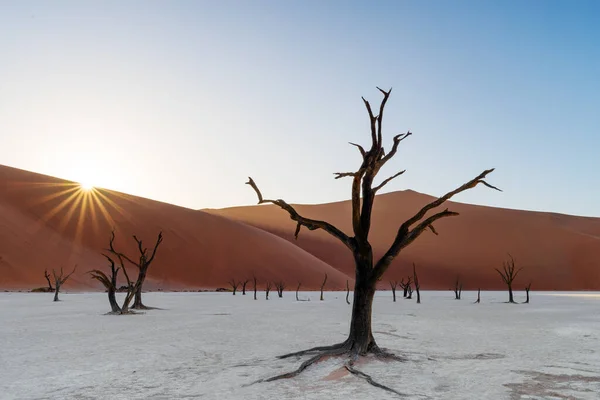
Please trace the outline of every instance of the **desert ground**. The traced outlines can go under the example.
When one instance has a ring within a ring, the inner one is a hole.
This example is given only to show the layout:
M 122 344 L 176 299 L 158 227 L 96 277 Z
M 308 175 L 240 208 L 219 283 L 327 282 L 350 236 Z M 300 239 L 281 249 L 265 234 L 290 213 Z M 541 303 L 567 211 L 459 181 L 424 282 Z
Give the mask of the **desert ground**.
M 305 358 L 276 359 L 277 355 L 314 346 L 330 344 L 346 338 L 351 309 L 343 292 L 325 292 L 325 301 L 319 301 L 319 292 L 301 292 L 300 297 L 311 301 L 297 302 L 292 292 L 285 292 L 281 300 L 273 292 L 267 302 L 262 291 L 257 302 L 251 297 L 226 293 L 145 293 L 145 304 L 164 308 L 126 316 L 103 315 L 109 310 L 105 293 L 66 293 L 58 303 L 51 302 L 51 293 L 0 293 L 0 336 L 3 345 L 0 361 L 0 397 L 7 400 L 52 399 L 263 399 L 267 398 L 304 399 L 395 399 L 400 397 L 367 384 L 363 379 L 345 373 L 342 359 L 332 358 L 310 367 L 296 378 L 269 383 L 250 383 L 296 368 Z M 411 399 L 578 399 L 597 399 L 600 391 L 600 360 L 598 346 L 600 339 L 600 293 L 532 292 L 531 304 L 506 304 L 507 292 L 482 292 L 482 304 L 473 304 L 477 293 L 464 291 L 462 300 L 454 300 L 452 291 L 423 291 L 423 304 L 400 298 L 393 304 L 389 290 L 376 293 L 373 312 L 373 331 L 379 345 L 405 357 L 406 362 L 384 362 L 367 357 L 358 363 L 358 368 Z M 524 292 L 515 292 L 516 301 L 524 301 Z

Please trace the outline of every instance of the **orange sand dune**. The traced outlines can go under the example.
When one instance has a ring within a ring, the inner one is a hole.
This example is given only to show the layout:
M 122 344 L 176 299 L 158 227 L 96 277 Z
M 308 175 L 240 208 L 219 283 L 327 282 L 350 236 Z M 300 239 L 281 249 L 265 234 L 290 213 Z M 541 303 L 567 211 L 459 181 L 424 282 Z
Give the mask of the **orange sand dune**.
M 444 219 L 435 224 L 439 237 L 428 231 L 401 253 L 382 280 L 381 287 L 386 287 L 390 279 L 399 279 L 412 273 L 412 262 L 417 264 L 422 287 L 432 289 L 449 289 L 458 273 L 462 278 L 465 289 L 502 289 L 503 285 L 494 267 L 501 267 L 509 252 L 515 257 L 518 267 L 525 267 L 514 283 L 517 288 L 522 289 L 531 280 L 533 290 L 600 290 L 600 218 L 578 217 L 558 214 L 504 209 L 449 202 L 446 206 L 462 215 Z M 248 223 L 287 239 L 347 274 L 353 274 L 353 262 L 348 250 L 324 232 L 303 230 L 297 241 L 293 239 L 295 225 L 284 211 L 273 205 L 229 208 L 205 211 Z M 376 254 L 381 255 L 391 243 L 400 224 L 434 198 L 408 190 L 376 196 L 371 239 Z M 326 220 L 351 234 L 351 207 L 349 201 L 318 205 L 297 205 L 297 209 L 303 216 Z
M 98 289 L 102 287 L 85 273 L 93 268 L 108 269 L 107 261 L 99 254 L 107 246 L 112 226 L 116 227 L 116 247 L 131 255 L 135 255 L 136 245 L 131 235 L 135 234 L 151 249 L 159 231 L 163 230 L 164 240 L 150 269 L 146 285 L 148 289 L 171 289 L 228 287 L 227 282 L 232 278 L 241 279 L 250 277 L 255 273 L 262 287 L 266 280 L 284 279 L 291 289 L 301 280 L 303 288 L 318 288 L 323 277 L 327 272 L 329 289 L 345 287 L 347 277 L 321 260 L 271 233 L 216 215 L 102 189 L 84 193 L 75 183 L 0 165 L 0 288 L 13 289 L 28 289 L 45 286 L 43 270 L 63 267 L 68 270 L 78 263 L 78 269 L 69 282 L 65 284 L 65 289 Z M 128 270 L 135 274 L 135 266 Z

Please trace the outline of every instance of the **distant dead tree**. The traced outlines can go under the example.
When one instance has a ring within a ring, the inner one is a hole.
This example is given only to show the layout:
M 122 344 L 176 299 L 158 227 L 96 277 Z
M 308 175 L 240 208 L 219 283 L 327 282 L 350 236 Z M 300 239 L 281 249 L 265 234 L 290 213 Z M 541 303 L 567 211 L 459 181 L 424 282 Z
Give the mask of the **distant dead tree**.
M 398 284 L 398 281 L 389 281 L 391 287 L 393 298 L 393 302 L 396 302 L 396 288 Z
M 138 281 L 134 282 L 130 279 L 121 257 L 117 256 L 121 266 L 115 268 L 115 263 L 113 259 L 106 254 L 102 254 L 110 262 L 110 276 L 108 276 L 102 271 L 96 269 L 89 272 L 92 278 L 97 280 L 103 284 L 107 291 L 112 314 L 126 314 L 130 313 L 129 306 L 135 295 L 136 287 L 139 283 Z M 120 307 L 116 299 L 117 283 L 117 277 L 119 270 L 122 270 L 127 282 L 126 291 L 126 295 L 122 305 Z
M 508 253 L 510 260 L 503 262 L 503 270 L 501 271 L 495 267 L 495 269 L 500 275 L 502 279 L 507 286 L 509 294 L 509 303 L 515 303 L 513 296 L 512 285 L 514 280 L 518 274 L 523 268 L 519 268 L 519 269 L 515 271 L 515 261 L 513 257 Z
M 526 295 L 526 300 L 525 302 L 526 304 L 529 303 L 530 297 L 530 290 L 532 282 L 531 284 L 531 282 L 525 287 Z
M 311 365 L 331 356 L 349 356 L 349 361 L 343 366 L 352 374 L 367 380 L 371 385 L 399 394 L 388 387 L 377 383 L 368 375 L 355 369 L 355 361 L 360 357 L 371 353 L 382 358 L 398 358 L 378 347 L 375 341 L 372 330 L 372 306 L 377 284 L 399 253 L 411 244 L 424 232 L 429 229 L 432 233 L 437 234 L 434 223 L 443 218 L 458 216 L 455 211 L 437 209 L 454 196 L 473 188 L 480 184 L 497 189 L 485 181 L 486 176 L 491 173 L 493 169 L 486 170 L 464 184 L 425 205 L 415 214 L 401 224 L 389 248 L 377 260 L 369 239 L 371 228 L 372 214 L 377 192 L 396 177 L 402 175 L 404 171 L 399 172 L 375 185 L 375 179 L 382 167 L 394 157 L 401 142 L 413 134 L 409 132 L 396 135 L 390 148 L 384 149 L 382 134 L 382 122 L 385 105 L 391 92 L 378 88 L 383 95 L 378 114 L 374 113 L 369 102 L 363 98 L 364 103 L 369 115 L 371 144 L 366 148 L 358 144 L 353 144 L 359 151 L 362 159 L 359 167 L 355 171 L 335 173 L 336 179 L 348 177 L 352 180 L 351 191 L 351 224 L 354 235 L 350 236 L 330 223 L 323 220 L 310 219 L 299 214 L 293 206 L 281 199 L 275 200 L 264 198 L 255 181 L 250 177 L 246 183 L 252 187 L 257 196 L 259 204 L 271 203 L 285 211 L 296 224 L 295 234 L 296 240 L 302 227 L 312 230 L 321 229 L 342 243 L 352 254 L 355 265 L 355 282 L 352 313 L 349 329 L 349 335 L 345 341 L 331 346 L 322 346 L 281 356 L 280 358 L 317 353 L 305 362 L 295 371 L 279 375 L 262 381 L 269 381 L 294 377 Z
M 45 269 L 44 274 L 48 284 L 48 292 L 50 292 L 54 291 L 54 289 L 52 285 L 50 280 L 50 276 L 47 270 L 48 269 Z
M 457 275 L 454 285 L 453 291 L 455 295 L 455 299 L 458 300 L 462 299 L 461 298 L 462 291 L 463 285 L 459 275 Z
M 416 266 L 414 262 L 413 264 L 413 278 L 414 282 L 415 290 L 417 294 L 417 304 L 420 304 L 420 287 L 417 274 L 416 271 Z
M 475 303 L 480 303 L 480 287 L 478 290 L 477 301 L 476 299 Z
M 399 284 L 403 290 L 403 297 L 406 298 L 407 298 L 409 294 L 409 290 L 411 289 L 412 279 L 409 275 L 408 280 L 405 284 L 403 277 Z
M 257 279 L 255 275 L 253 275 L 253 284 L 254 296 L 254 300 L 257 300 Z
M 347 291 L 346 296 L 346 300 L 347 304 L 350 304 L 349 298 L 350 290 L 349 285 L 349 281 L 347 280 L 346 284 L 347 288 L 346 286 Z
M 75 271 L 77 267 L 77 265 L 75 265 L 74 269 L 68 275 L 64 276 L 63 268 L 61 266 L 60 273 L 61 274 L 57 274 L 57 273 L 53 268 L 54 285 L 55 287 L 54 302 L 59 301 L 58 295 L 61 287 L 69 278 Z
M 327 281 L 327 273 L 325 273 L 324 281 L 322 282 L 320 296 L 320 300 L 322 301 L 324 300 L 324 296 L 323 293 L 325 285 Z
M 235 295 L 237 291 L 238 287 L 239 287 L 241 282 L 234 280 L 236 279 L 231 279 L 229 282 L 229 284 L 232 288 L 233 295 Z
M 137 281 L 139 285 L 136 284 L 136 290 L 134 302 L 132 309 L 152 309 L 144 305 L 142 301 L 142 287 L 146 277 L 148 269 L 155 257 L 157 249 L 163 240 L 162 231 L 158 233 L 158 237 L 151 255 L 148 257 L 148 249 L 143 246 L 142 240 L 139 240 L 135 234 L 133 238 L 137 244 L 138 250 L 140 254 L 137 262 L 132 260 L 132 259 L 123 253 L 116 251 L 114 247 L 114 238 L 115 234 L 113 229 L 109 248 L 108 251 L 114 255 L 119 256 L 130 263 L 137 267 L 139 271 Z
M 275 282 L 275 286 L 277 291 L 278 297 L 281 298 L 283 297 L 283 292 L 285 288 L 285 283 L 281 280 Z
M 267 281 L 265 289 L 266 299 L 267 300 L 269 299 L 269 295 L 270 291 L 272 288 L 272 283 L 269 281 Z
M 410 276 L 407 285 L 407 297 L 406 295 L 405 299 L 412 299 L 412 292 L 413 294 L 412 283 Z
M 245 279 L 242 283 L 242 294 L 245 295 L 246 295 L 246 287 L 249 281 L 249 279 Z
M 298 282 L 297 288 L 296 291 L 296 301 L 299 301 L 299 295 L 298 295 L 300 287 L 301 287 L 301 282 Z

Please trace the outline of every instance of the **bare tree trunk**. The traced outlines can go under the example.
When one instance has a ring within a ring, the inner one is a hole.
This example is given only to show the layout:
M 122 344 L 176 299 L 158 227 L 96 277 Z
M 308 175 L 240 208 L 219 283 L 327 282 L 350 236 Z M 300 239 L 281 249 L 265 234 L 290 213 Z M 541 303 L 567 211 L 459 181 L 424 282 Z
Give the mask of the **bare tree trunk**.
M 321 286 L 320 299 L 320 301 L 322 301 L 324 300 L 324 296 L 323 293 L 324 289 L 327 279 L 327 274 L 325 274 L 325 277 L 323 282 Z
M 389 281 L 391 287 L 393 298 L 393 302 L 396 302 L 396 293 L 397 281 L 395 282 Z
M 52 285 L 51 282 L 49 272 L 48 274 L 47 269 L 45 269 L 44 274 L 48 284 L 48 291 L 50 291 L 51 292 L 55 290 Z
M 509 303 L 515 303 L 513 296 L 512 285 L 514 280 L 518 274 L 522 269 L 522 267 L 515 271 L 515 261 L 513 257 L 509 253 L 510 260 L 503 262 L 503 269 L 502 271 L 496 268 L 495 269 L 500 275 L 502 279 L 507 286 L 509 294 Z
M 508 284 L 509 299 L 509 303 L 515 303 L 513 295 L 512 286 L 512 284 Z
M 232 288 L 233 295 L 235 295 L 239 286 L 241 282 L 236 281 L 235 279 L 231 279 L 229 282 L 229 283 Z
M 354 292 L 353 306 L 350 326 L 350 330 L 347 343 L 351 348 L 359 354 L 365 354 L 374 347 L 376 343 L 372 333 L 371 322 L 373 300 L 376 289 L 376 281 L 369 276 L 363 276 L 364 272 L 358 272 L 360 268 L 365 266 L 357 266 L 357 274 Z
M 529 285 L 525 288 L 526 294 L 526 299 L 525 303 L 528 304 L 530 299 L 530 294 L 529 296 L 531 285 L 531 283 L 529 283 Z
M 413 277 L 415 288 L 417 295 L 417 304 L 420 304 L 420 286 L 418 278 L 416 271 L 416 265 L 417 264 L 413 263 Z
M 266 298 L 267 301 L 269 298 L 269 294 L 272 287 L 272 286 L 271 282 L 267 282 L 265 290 Z
M 301 284 L 299 281 L 296 291 L 296 301 L 299 301 L 299 296 L 298 294 Z
M 56 283 L 55 285 L 55 289 L 54 300 L 52 301 L 56 302 L 59 301 L 59 297 L 58 296 L 60 289 L 60 283 Z
M 350 304 L 349 297 L 350 290 L 349 287 L 349 282 L 347 279 L 347 287 L 346 300 L 347 304 Z
M 477 299 L 475 303 L 480 303 L 480 289 L 479 287 L 478 292 Z
M 246 279 L 242 282 L 242 295 L 246 295 L 246 288 L 247 284 L 249 281 L 250 280 Z
M 254 300 L 257 300 L 257 279 L 254 275 L 253 278 L 253 284 L 254 296 Z
M 149 264 L 146 264 L 145 268 L 140 268 L 137 280 L 138 284 L 135 293 L 134 303 L 132 307 L 134 309 L 145 309 L 149 308 L 142 303 L 142 287 L 145 280 L 147 271 Z

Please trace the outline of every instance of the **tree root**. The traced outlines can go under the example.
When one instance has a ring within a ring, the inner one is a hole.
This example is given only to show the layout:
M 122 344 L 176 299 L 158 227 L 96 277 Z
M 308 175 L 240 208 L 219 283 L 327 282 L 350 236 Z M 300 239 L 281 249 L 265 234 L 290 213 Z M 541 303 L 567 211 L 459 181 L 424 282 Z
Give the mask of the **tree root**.
M 354 360 L 351 360 L 344 365 L 345 369 L 349 371 L 350 373 L 366 380 L 371 385 L 382 389 L 387 391 L 398 395 L 402 397 L 406 397 L 407 395 L 403 393 L 397 391 L 389 387 L 384 385 L 377 382 L 369 375 L 365 373 L 354 368 L 353 363 L 354 365 Z
M 243 386 L 248 386 L 256 383 L 269 382 L 296 377 L 310 366 L 319 362 L 329 357 L 334 357 L 346 355 L 350 358 L 344 365 L 344 368 L 353 375 L 364 379 L 371 385 L 403 397 L 407 395 L 377 382 L 369 375 L 354 368 L 354 363 L 361 355 L 358 350 L 354 348 L 350 342 L 347 340 L 344 342 L 329 346 L 324 346 L 316 347 L 301 351 L 278 356 L 277 358 L 282 359 L 294 356 L 300 356 L 306 354 L 318 352 L 318 353 L 302 363 L 296 370 L 268 378 L 258 380 Z M 384 349 L 379 348 L 375 343 L 366 351 L 380 359 L 393 360 L 402 362 L 407 360 L 405 358 L 398 356 Z

